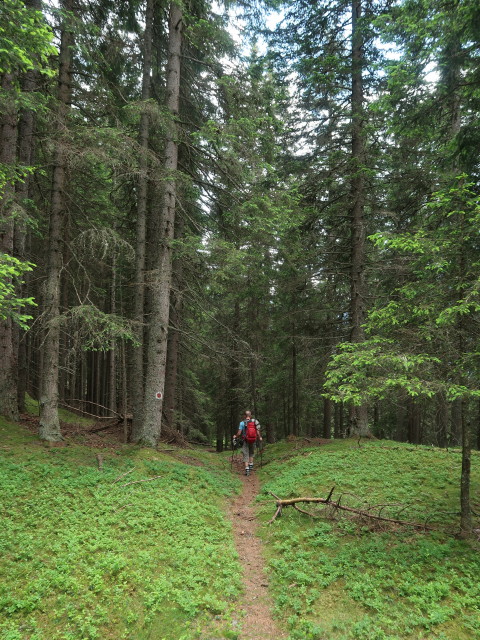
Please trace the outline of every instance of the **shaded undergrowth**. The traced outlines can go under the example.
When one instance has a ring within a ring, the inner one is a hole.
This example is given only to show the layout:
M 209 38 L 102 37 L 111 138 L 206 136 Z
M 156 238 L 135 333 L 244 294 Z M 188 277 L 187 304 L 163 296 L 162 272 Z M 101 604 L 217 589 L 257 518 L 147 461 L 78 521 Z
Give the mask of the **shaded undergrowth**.
M 262 476 L 264 484 L 260 510 L 264 524 L 263 533 L 268 551 L 270 576 L 278 614 L 289 627 L 291 640 L 419 640 L 430 638 L 461 640 L 480 638 L 480 562 L 478 542 L 457 540 L 446 532 L 458 529 L 458 498 L 461 459 L 458 452 L 381 442 L 366 443 L 359 448 L 354 441 L 340 441 L 321 447 L 291 451 L 298 443 L 282 444 L 268 450 Z M 310 505 L 299 505 L 320 516 L 316 519 L 288 508 L 270 525 L 266 524 L 275 511 L 275 500 L 267 492 L 272 492 L 281 498 L 306 496 L 326 498 L 334 486 L 334 498 L 358 509 L 371 509 L 372 505 L 382 505 L 371 511 L 382 515 L 422 522 L 426 520 L 439 531 L 419 532 L 411 528 L 390 525 Z M 478 511 L 480 482 L 479 455 L 474 453 L 472 467 L 472 492 L 474 508 Z
M 30 434 L 16 425 L 0 422 L 0 480 L 2 487 L 0 545 L 0 636 L 3 640 L 86 640 L 127 638 L 165 640 L 194 639 L 216 618 L 222 618 L 221 637 L 235 637 L 228 627 L 232 605 L 240 590 L 238 559 L 232 542 L 231 525 L 224 517 L 224 501 L 237 489 L 224 459 L 202 451 L 181 451 L 181 460 L 174 458 L 175 452 L 148 451 L 126 446 L 110 450 L 103 448 L 101 470 L 94 449 L 73 444 L 65 447 L 44 447 Z

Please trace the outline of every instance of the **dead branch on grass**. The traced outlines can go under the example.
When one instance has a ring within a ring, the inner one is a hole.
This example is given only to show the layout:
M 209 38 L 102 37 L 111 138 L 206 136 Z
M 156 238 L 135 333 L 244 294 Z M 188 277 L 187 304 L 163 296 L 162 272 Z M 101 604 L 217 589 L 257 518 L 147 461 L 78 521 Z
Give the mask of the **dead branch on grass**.
M 115 479 L 113 483 L 111 484 L 115 484 L 116 483 L 125 476 L 134 471 L 135 467 L 133 467 L 127 471 L 123 473 Z
M 366 510 L 345 506 L 341 504 L 342 494 L 336 502 L 331 499 L 334 490 L 333 486 L 327 498 L 307 497 L 302 497 L 286 499 L 281 499 L 271 492 L 269 492 L 276 500 L 276 512 L 268 524 L 274 522 L 277 517 L 281 516 L 284 507 L 291 506 L 298 511 L 312 517 L 317 517 L 316 515 L 299 508 L 297 503 L 310 503 L 326 505 L 333 508 L 336 511 L 340 510 L 365 518 L 377 521 L 420 529 L 433 531 L 438 529 L 427 525 L 427 519 L 424 524 L 392 518 L 388 518 L 380 515 L 381 511 L 387 505 L 377 505 L 380 509 L 379 516 L 370 512 L 377 506 L 370 507 Z
M 152 481 L 159 478 L 163 477 L 163 475 L 158 475 L 151 478 L 129 482 L 121 485 L 119 486 L 123 487 L 134 484 Z

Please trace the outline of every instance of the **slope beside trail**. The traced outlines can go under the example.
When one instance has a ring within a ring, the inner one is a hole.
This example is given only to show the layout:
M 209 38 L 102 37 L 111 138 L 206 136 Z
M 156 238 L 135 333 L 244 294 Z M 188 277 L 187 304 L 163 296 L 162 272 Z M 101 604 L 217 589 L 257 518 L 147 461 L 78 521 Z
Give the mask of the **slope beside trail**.
M 233 472 L 237 474 L 239 481 L 242 485 L 242 490 L 231 506 L 229 515 L 233 525 L 234 538 L 243 572 L 243 581 L 245 588 L 245 595 L 239 606 L 244 612 L 240 640 L 277 640 L 286 639 L 288 634 L 282 630 L 272 616 L 273 604 L 268 592 L 268 581 L 264 570 L 265 564 L 262 552 L 262 542 L 256 534 L 257 524 L 253 502 L 259 491 L 260 485 L 256 472 L 247 477 L 243 475 L 243 464 L 238 456 L 233 467 Z

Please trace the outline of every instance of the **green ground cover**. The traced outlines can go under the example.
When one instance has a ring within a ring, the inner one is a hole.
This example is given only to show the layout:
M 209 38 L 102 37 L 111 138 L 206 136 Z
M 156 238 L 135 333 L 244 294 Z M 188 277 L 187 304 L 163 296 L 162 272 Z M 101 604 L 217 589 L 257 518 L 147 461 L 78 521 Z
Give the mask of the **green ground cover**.
M 342 515 L 327 514 L 317 519 L 294 511 L 291 507 L 284 509 L 282 517 L 266 525 L 275 512 L 275 503 L 269 491 L 283 498 L 306 496 L 325 498 L 334 486 L 333 500 L 343 494 L 342 503 L 359 509 L 374 504 L 383 504 L 382 515 L 428 523 L 443 531 L 458 528 L 460 452 L 411 446 L 390 442 L 370 442 L 359 447 L 355 441 L 340 441 L 323 446 L 291 451 L 298 443 L 283 443 L 267 449 L 264 455 L 265 465 L 260 474 L 264 484 L 259 506 L 269 563 L 270 583 L 274 593 L 277 615 L 287 623 L 291 640 L 420 640 L 430 638 L 445 640 L 472 640 L 480 638 L 480 558 L 478 541 L 464 542 L 442 532 L 420 532 L 404 527 L 384 527 Z M 480 494 L 480 455 L 475 451 L 472 463 L 472 489 L 473 503 L 478 513 Z M 304 504 L 302 508 L 314 512 L 316 506 Z
M 128 446 L 101 449 L 103 468 L 99 470 L 94 449 L 73 444 L 65 447 L 45 447 L 32 435 L 17 425 L 0 422 L 0 520 L 0 637 L 4 640 L 68 640 L 121 639 L 190 640 L 204 636 L 200 631 L 215 623 L 218 637 L 235 638 L 235 627 L 230 624 L 232 608 L 240 590 L 238 558 L 233 546 L 231 526 L 224 516 L 225 500 L 239 489 L 225 459 L 202 451 L 180 450 L 176 453 L 141 450 Z M 216 617 L 225 621 L 219 631 Z

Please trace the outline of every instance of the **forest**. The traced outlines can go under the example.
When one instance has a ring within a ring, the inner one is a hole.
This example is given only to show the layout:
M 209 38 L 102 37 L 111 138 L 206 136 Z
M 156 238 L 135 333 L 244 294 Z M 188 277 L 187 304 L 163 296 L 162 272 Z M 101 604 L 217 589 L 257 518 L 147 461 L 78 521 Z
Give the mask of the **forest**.
M 245 407 L 258 417 L 270 443 L 289 437 L 377 438 L 437 447 L 462 447 L 463 528 L 471 531 L 468 490 L 471 450 L 480 448 L 480 236 L 479 112 L 480 104 L 480 6 L 476 0 L 351 0 L 215 4 L 204 0 L 93 0 L 4 0 L 0 9 L 1 147 L 0 154 L 0 415 L 18 422 L 29 399 L 39 402 L 39 438 L 50 443 L 63 440 L 59 408 L 101 420 L 118 419 L 126 442 L 155 448 L 161 439 L 215 444 L 218 453 L 227 448 Z

